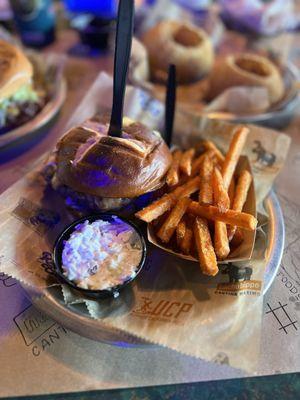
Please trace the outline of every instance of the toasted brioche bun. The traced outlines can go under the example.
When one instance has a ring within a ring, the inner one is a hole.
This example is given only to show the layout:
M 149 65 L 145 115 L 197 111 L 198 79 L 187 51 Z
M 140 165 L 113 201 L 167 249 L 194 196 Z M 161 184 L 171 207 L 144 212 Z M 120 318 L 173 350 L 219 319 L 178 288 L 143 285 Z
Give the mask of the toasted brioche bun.
M 107 136 L 109 118 L 105 117 L 100 117 L 87 121 L 83 124 L 68 131 L 57 144 L 56 155 L 57 168 L 56 175 L 57 180 L 76 191 L 101 197 L 118 198 L 133 198 L 157 189 L 163 185 L 165 176 L 171 164 L 171 154 L 167 146 L 158 133 L 150 130 L 140 123 L 125 119 L 121 138 Z
M 182 84 L 194 82 L 201 78 L 210 71 L 214 58 L 214 51 L 210 40 L 207 34 L 201 29 L 193 25 L 170 20 L 168 21 L 162 21 L 145 33 L 142 40 L 148 51 L 149 60 L 152 79 L 156 81 L 166 81 L 168 69 L 170 64 L 176 64 L 177 81 Z
M 0 101 L 4 99 L 8 98 L 14 94 L 19 88 L 25 84 L 30 82 L 33 74 L 33 69 L 31 64 L 27 58 L 21 50 L 15 46 L 5 41 L 0 40 Z
M 209 97 L 212 99 L 220 94 L 227 88 L 237 86 L 252 86 L 265 87 L 268 91 L 270 102 L 275 103 L 281 99 L 284 93 L 284 84 L 279 70 L 276 65 L 271 62 L 268 58 L 259 55 L 251 54 L 238 54 L 234 55 L 230 55 L 219 60 L 215 65 L 211 72 L 210 81 L 210 88 Z

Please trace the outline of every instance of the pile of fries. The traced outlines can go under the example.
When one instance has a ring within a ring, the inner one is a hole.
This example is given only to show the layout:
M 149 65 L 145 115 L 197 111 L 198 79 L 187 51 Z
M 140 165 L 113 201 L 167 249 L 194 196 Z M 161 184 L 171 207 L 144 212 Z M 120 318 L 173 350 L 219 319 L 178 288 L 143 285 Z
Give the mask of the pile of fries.
M 156 236 L 164 245 L 177 250 L 182 254 L 196 256 L 199 260 L 201 269 L 204 274 L 213 276 L 218 273 L 217 261 L 226 259 L 231 251 L 243 242 L 243 230 L 256 230 L 257 222 L 255 216 L 242 212 L 252 180 L 252 175 L 245 169 L 236 177 L 235 170 L 249 131 L 247 127 L 242 126 L 236 129 L 226 155 L 222 154 L 218 148 L 210 141 L 200 142 L 204 152 L 197 156 L 194 148 L 183 152 L 179 150 L 173 151 L 173 161 L 167 176 L 167 193 L 136 214 L 137 217 L 153 226 Z

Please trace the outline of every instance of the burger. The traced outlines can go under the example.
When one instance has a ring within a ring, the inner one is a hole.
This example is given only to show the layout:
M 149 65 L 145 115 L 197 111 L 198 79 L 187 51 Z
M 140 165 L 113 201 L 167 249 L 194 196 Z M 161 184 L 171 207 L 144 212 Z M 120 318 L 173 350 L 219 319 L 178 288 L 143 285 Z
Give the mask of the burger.
M 38 88 L 34 83 L 35 70 L 32 64 L 21 49 L 3 40 L 0 40 L 0 135 L 18 126 L 23 124 L 34 117 L 41 109 L 44 105 L 46 100 L 45 90 L 40 87 Z
M 127 118 L 123 118 L 123 128 L 119 138 L 108 136 L 109 120 L 108 116 L 103 115 L 94 117 L 68 131 L 59 141 L 50 161 L 44 171 L 46 178 L 53 188 L 61 194 L 65 200 L 67 206 L 78 214 L 101 211 L 117 210 L 122 208 L 133 212 L 143 207 L 157 195 L 165 182 L 165 177 L 171 163 L 172 157 L 169 149 L 158 132 L 151 130 L 144 125 Z

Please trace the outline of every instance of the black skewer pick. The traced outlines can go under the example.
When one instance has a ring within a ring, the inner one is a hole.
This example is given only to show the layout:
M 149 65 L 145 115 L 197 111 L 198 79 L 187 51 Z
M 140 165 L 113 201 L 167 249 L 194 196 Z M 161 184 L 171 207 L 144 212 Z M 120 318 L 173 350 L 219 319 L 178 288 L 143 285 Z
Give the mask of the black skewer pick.
M 120 0 L 118 10 L 117 24 L 115 45 L 114 68 L 113 95 L 113 102 L 110 123 L 108 134 L 109 136 L 120 137 L 122 132 L 123 112 L 127 73 L 130 57 L 133 32 L 134 6 L 134 0 Z
M 176 100 L 176 68 L 173 64 L 169 66 L 167 88 L 165 104 L 165 133 L 164 137 L 166 144 L 170 147 L 172 140 L 173 129 L 174 121 L 175 110 Z

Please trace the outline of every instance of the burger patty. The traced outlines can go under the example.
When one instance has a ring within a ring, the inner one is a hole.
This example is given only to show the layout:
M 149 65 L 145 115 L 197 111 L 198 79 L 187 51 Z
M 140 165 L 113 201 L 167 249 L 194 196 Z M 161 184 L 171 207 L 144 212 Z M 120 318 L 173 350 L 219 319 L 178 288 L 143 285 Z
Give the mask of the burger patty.
M 42 173 L 44 178 L 52 189 L 56 191 L 64 200 L 66 207 L 79 216 L 97 212 L 113 211 L 121 210 L 121 215 L 131 215 L 148 205 L 163 194 L 163 187 L 155 191 L 146 193 L 138 197 L 132 198 L 117 198 L 101 197 L 79 192 L 66 185 L 58 181 L 56 174 L 56 162 L 51 158 L 44 168 Z

